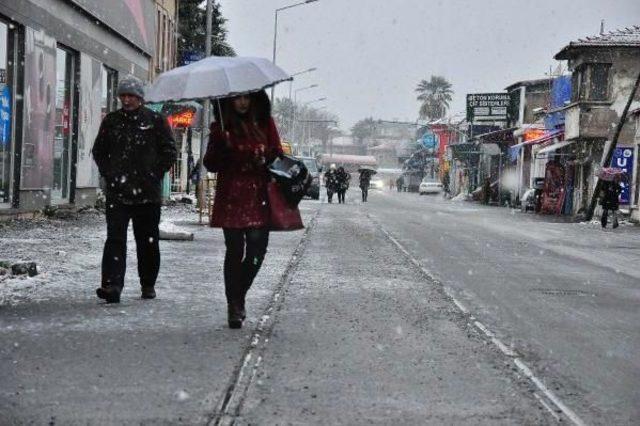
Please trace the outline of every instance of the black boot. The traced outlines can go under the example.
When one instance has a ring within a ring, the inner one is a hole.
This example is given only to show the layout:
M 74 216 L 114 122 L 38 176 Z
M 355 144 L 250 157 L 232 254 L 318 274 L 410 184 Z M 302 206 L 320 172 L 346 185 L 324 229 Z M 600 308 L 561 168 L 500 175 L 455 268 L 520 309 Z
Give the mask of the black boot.
M 143 285 L 141 288 L 141 298 L 144 299 L 152 299 L 156 298 L 156 293 L 154 287 L 155 286 L 147 286 Z
M 228 304 L 228 324 L 229 328 L 234 329 L 240 329 L 242 326 L 243 319 L 242 315 L 242 311 L 238 302 L 232 302 Z
M 120 289 L 116 287 L 111 285 L 112 286 L 106 286 L 96 289 L 96 293 L 98 298 L 103 299 L 108 303 L 120 303 L 120 293 L 121 293 Z

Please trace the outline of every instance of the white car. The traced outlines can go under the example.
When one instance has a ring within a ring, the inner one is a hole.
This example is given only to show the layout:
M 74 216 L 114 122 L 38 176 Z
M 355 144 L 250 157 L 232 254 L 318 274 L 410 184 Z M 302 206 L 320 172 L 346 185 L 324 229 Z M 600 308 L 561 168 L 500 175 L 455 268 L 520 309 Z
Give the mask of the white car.
M 370 181 L 370 186 L 369 184 L 370 189 L 376 189 L 380 190 L 384 189 L 384 181 L 380 178 L 376 177 L 372 177 Z
M 430 194 L 440 194 L 443 189 L 442 183 L 429 179 L 423 179 L 419 186 L 419 195 Z

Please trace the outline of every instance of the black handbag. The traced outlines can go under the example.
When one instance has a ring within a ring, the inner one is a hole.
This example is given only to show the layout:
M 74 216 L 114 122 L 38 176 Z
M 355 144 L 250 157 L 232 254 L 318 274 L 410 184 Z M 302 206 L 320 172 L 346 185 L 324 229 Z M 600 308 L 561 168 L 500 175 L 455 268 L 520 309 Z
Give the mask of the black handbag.
M 306 193 L 311 183 L 312 179 L 304 162 L 288 155 L 284 155 L 275 159 L 268 167 L 269 172 L 272 177 L 278 184 L 285 198 L 290 204 L 297 205 Z

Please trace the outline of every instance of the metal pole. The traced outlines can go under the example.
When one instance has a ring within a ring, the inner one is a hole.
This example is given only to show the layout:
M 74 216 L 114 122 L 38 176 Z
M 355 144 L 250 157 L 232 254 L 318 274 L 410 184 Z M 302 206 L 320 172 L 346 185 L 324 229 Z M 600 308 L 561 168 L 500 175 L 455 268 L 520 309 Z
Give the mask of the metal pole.
M 205 201 L 204 192 L 204 185 L 206 173 L 203 163 L 203 159 L 207 145 L 207 141 L 209 133 L 210 115 L 210 100 L 207 98 L 204 102 L 202 128 L 200 145 L 199 184 L 198 192 L 199 204 L 199 222 L 202 223 L 202 215 Z M 207 0 L 206 11 L 206 28 L 205 51 L 205 57 L 211 56 L 212 46 L 211 40 L 212 36 L 213 1 L 214 0 Z
M 275 65 L 276 63 L 277 41 L 278 19 L 278 15 L 279 9 L 276 9 L 274 15 L 275 15 L 274 24 L 274 29 L 273 50 L 272 61 Z M 271 101 L 273 104 L 274 100 L 275 90 L 275 86 L 272 86 L 271 91 Z

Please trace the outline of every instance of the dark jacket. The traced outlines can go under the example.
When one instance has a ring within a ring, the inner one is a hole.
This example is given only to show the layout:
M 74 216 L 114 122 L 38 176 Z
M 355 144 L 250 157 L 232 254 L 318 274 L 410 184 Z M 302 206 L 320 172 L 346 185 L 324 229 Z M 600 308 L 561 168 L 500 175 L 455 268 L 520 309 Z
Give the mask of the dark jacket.
M 345 191 L 349 188 L 349 184 L 351 177 L 351 175 L 341 168 L 340 167 L 336 173 L 337 187 L 337 191 Z
M 161 204 L 161 186 L 163 175 L 171 168 L 177 157 L 174 139 L 167 120 L 161 115 L 145 107 L 141 107 L 137 110 L 129 112 L 121 109 L 108 114 L 103 120 L 92 151 L 94 159 L 101 175 L 105 180 L 105 190 L 107 199 L 129 204 Z
M 324 178 L 326 189 L 332 192 L 336 192 L 338 189 L 338 185 L 337 174 L 336 170 L 332 170 L 330 169 L 325 173 Z
M 604 209 L 611 210 L 619 210 L 619 197 L 622 189 L 619 183 L 615 182 L 607 182 L 602 190 L 600 203 Z
M 371 179 L 371 174 L 367 172 L 362 172 L 359 177 L 359 187 L 364 190 L 369 188 Z
M 217 172 L 217 184 L 210 226 L 237 229 L 270 227 L 270 213 L 267 195 L 267 184 L 271 180 L 266 166 L 283 153 L 275 122 L 271 118 L 265 128 L 259 129 L 264 136 L 261 141 L 255 137 L 237 135 L 229 131 L 223 131 L 218 123 L 212 123 L 209 143 L 203 161 L 204 166 L 211 172 Z

